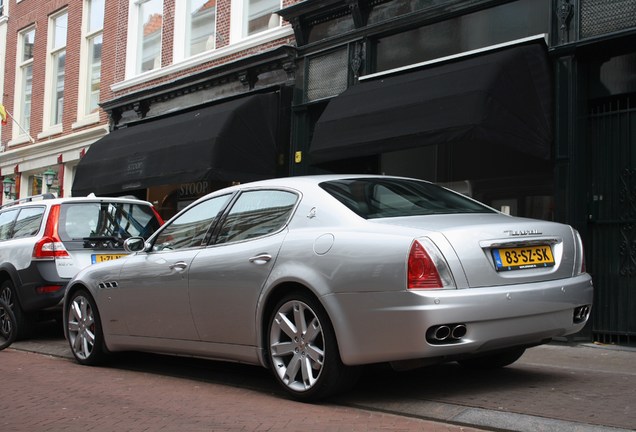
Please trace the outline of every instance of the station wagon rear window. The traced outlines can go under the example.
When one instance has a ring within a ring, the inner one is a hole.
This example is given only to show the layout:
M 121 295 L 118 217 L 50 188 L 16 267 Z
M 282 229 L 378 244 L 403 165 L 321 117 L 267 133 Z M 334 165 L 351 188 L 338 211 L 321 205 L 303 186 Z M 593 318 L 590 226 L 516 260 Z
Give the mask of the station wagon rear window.
M 85 202 L 83 203 L 68 203 L 62 205 L 60 215 L 59 234 L 62 241 L 80 240 L 90 238 L 109 238 L 124 239 L 135 236 L 147 238 L 159 228 L 160 223 L 150 206 L 130 203 L 114 202 Z
M 367 219 L 439 214 L 480 213 L 495 213 L 495 211 L 475 201 L 434 184 L 406 179 L 361 178 L 345 179 L 323 182 L 320 186 L 347 207 L 360 216 Z

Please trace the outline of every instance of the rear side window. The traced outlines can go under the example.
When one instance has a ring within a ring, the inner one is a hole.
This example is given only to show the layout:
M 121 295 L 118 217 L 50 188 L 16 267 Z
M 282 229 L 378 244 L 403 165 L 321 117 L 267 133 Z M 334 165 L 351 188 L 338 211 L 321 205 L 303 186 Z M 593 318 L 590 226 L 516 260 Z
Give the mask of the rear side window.
M 103 239 L 107 238 L 124 239 L 135 236 L 147 238 L 159 228 L 160 223 L 151 207 L 143 204 L 112 202 L 82 202 L 80 203 L 66 203 L 61 206 L 60 217 L 58 232 L 62 241 L 82 240 L 91 238 L 96 239 Z
M 12 238 L 22 238 L 35 236 L 39 231 L 45 209 L 44 207 L 30 207 L 26 208 L 22 208 L 19 213 L 14 225 Z
M 324 182 L 320 184 L 322 188 L 351 210 L 360 216 L 367 219 L 437 214 L 476 213 L 495 213 L 492 209 L 461 195 L 431 183 L 416 180 L 384 178 L 356 178 Z
M 277 231 L 285 225 L 290 216 L 298 198 L 296 194 L 288 191 L 266 190 L 243 192 L 239 197 L 230 210 L 220 229 L 216 243 L 224 243 L 249 239 L 263 236 Z
M 16 218 L 18 214 L 18 209 L 13 209 L 15 210 L 10 210 L 0 213 L 0 240 L 7 240 L 11 238 L 13 226 Z

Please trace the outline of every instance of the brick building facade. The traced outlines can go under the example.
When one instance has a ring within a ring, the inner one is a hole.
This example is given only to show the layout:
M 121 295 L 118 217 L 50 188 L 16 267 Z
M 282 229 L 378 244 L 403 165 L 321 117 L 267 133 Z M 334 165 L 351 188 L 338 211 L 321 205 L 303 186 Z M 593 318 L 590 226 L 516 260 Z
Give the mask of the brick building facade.
M 256 92 L 277 92 L 293 84 L 293 71 L 278 73 L 293 53 L 289 49 L 294 42 L 292 28 L 272 12 L 292 2 L 219 0 L 147 0 L 142 2 L 127 0 L 59 0 L 43 2 L 32 0 L 5 0 L 4 23 L 7 32 L 2 103 L 13 117 L 1 130 L 0 173 L 5 184 L 14 183 L 4 200 L 26 197 L 49 190 L 43 182 L 42 172 L 53 170 L 57 175 L 50 191 L 67 196 L 71 195 L 78 163 L 96 141 L 111 132 L 184 110 L 216 104 Z M 142 180 L 137 190 L 119 189 L 93 191 L 114 195 L 133 194 L 159 203 L 166 195 L 184 187 L 180 184 L 167 185 L 159 191 L 150 190 Z M 152 50 L 155 58 L 140 65 L 139 59 Z M 201 194 L 214 186 L 206 181 L 206 187 L 197 186 Z M 100 106 L 88 111 L 87 105 L 98 100 Z M 241 180 L 228 177 L 217 184 Z M 185 178 L 187 184 L 205 179 Z M 205 37 L 205 47 L 194 39 Z M 52 112 L 57 110 L 60 118 L 52 119 Z M 88 102 L 96 87 L 99 93 Z M 134 148 L 136 143 L 131 141 L 126 147 Z M 169 216 L 177 207 L 167 210 Z

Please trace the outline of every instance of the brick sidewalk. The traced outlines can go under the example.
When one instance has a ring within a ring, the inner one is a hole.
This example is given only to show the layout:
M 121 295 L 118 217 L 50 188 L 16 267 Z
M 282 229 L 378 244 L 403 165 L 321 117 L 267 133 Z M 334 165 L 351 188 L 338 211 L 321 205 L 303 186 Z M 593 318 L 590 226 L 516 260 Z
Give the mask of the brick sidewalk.
M 81 366 L 67 359 L 8 349 L 0 353 L 0 430 L 37 432 L 78 431 L 229 431 L 399 431 L 474 432 L 479 430 L 406 417 L 326 404 L 322 405 L 303 404 L 261 392 L 188 379 L 105 367 L 96 368 Z

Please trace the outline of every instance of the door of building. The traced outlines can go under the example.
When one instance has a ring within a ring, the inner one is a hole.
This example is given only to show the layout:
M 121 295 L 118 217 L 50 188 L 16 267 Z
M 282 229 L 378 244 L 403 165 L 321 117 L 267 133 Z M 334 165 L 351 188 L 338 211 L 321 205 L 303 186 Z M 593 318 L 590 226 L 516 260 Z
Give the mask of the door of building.
M 592 332 L 595 340 L 604 343 L 630 344 L 636 341 L 636 95 L 627 96 L 616 97 L 592 104 L 587 115 L 587 132 L 588 160 L 590 244 L 586 245 L 588 260 L 588 271 L 594 276 L 595 298 Z

